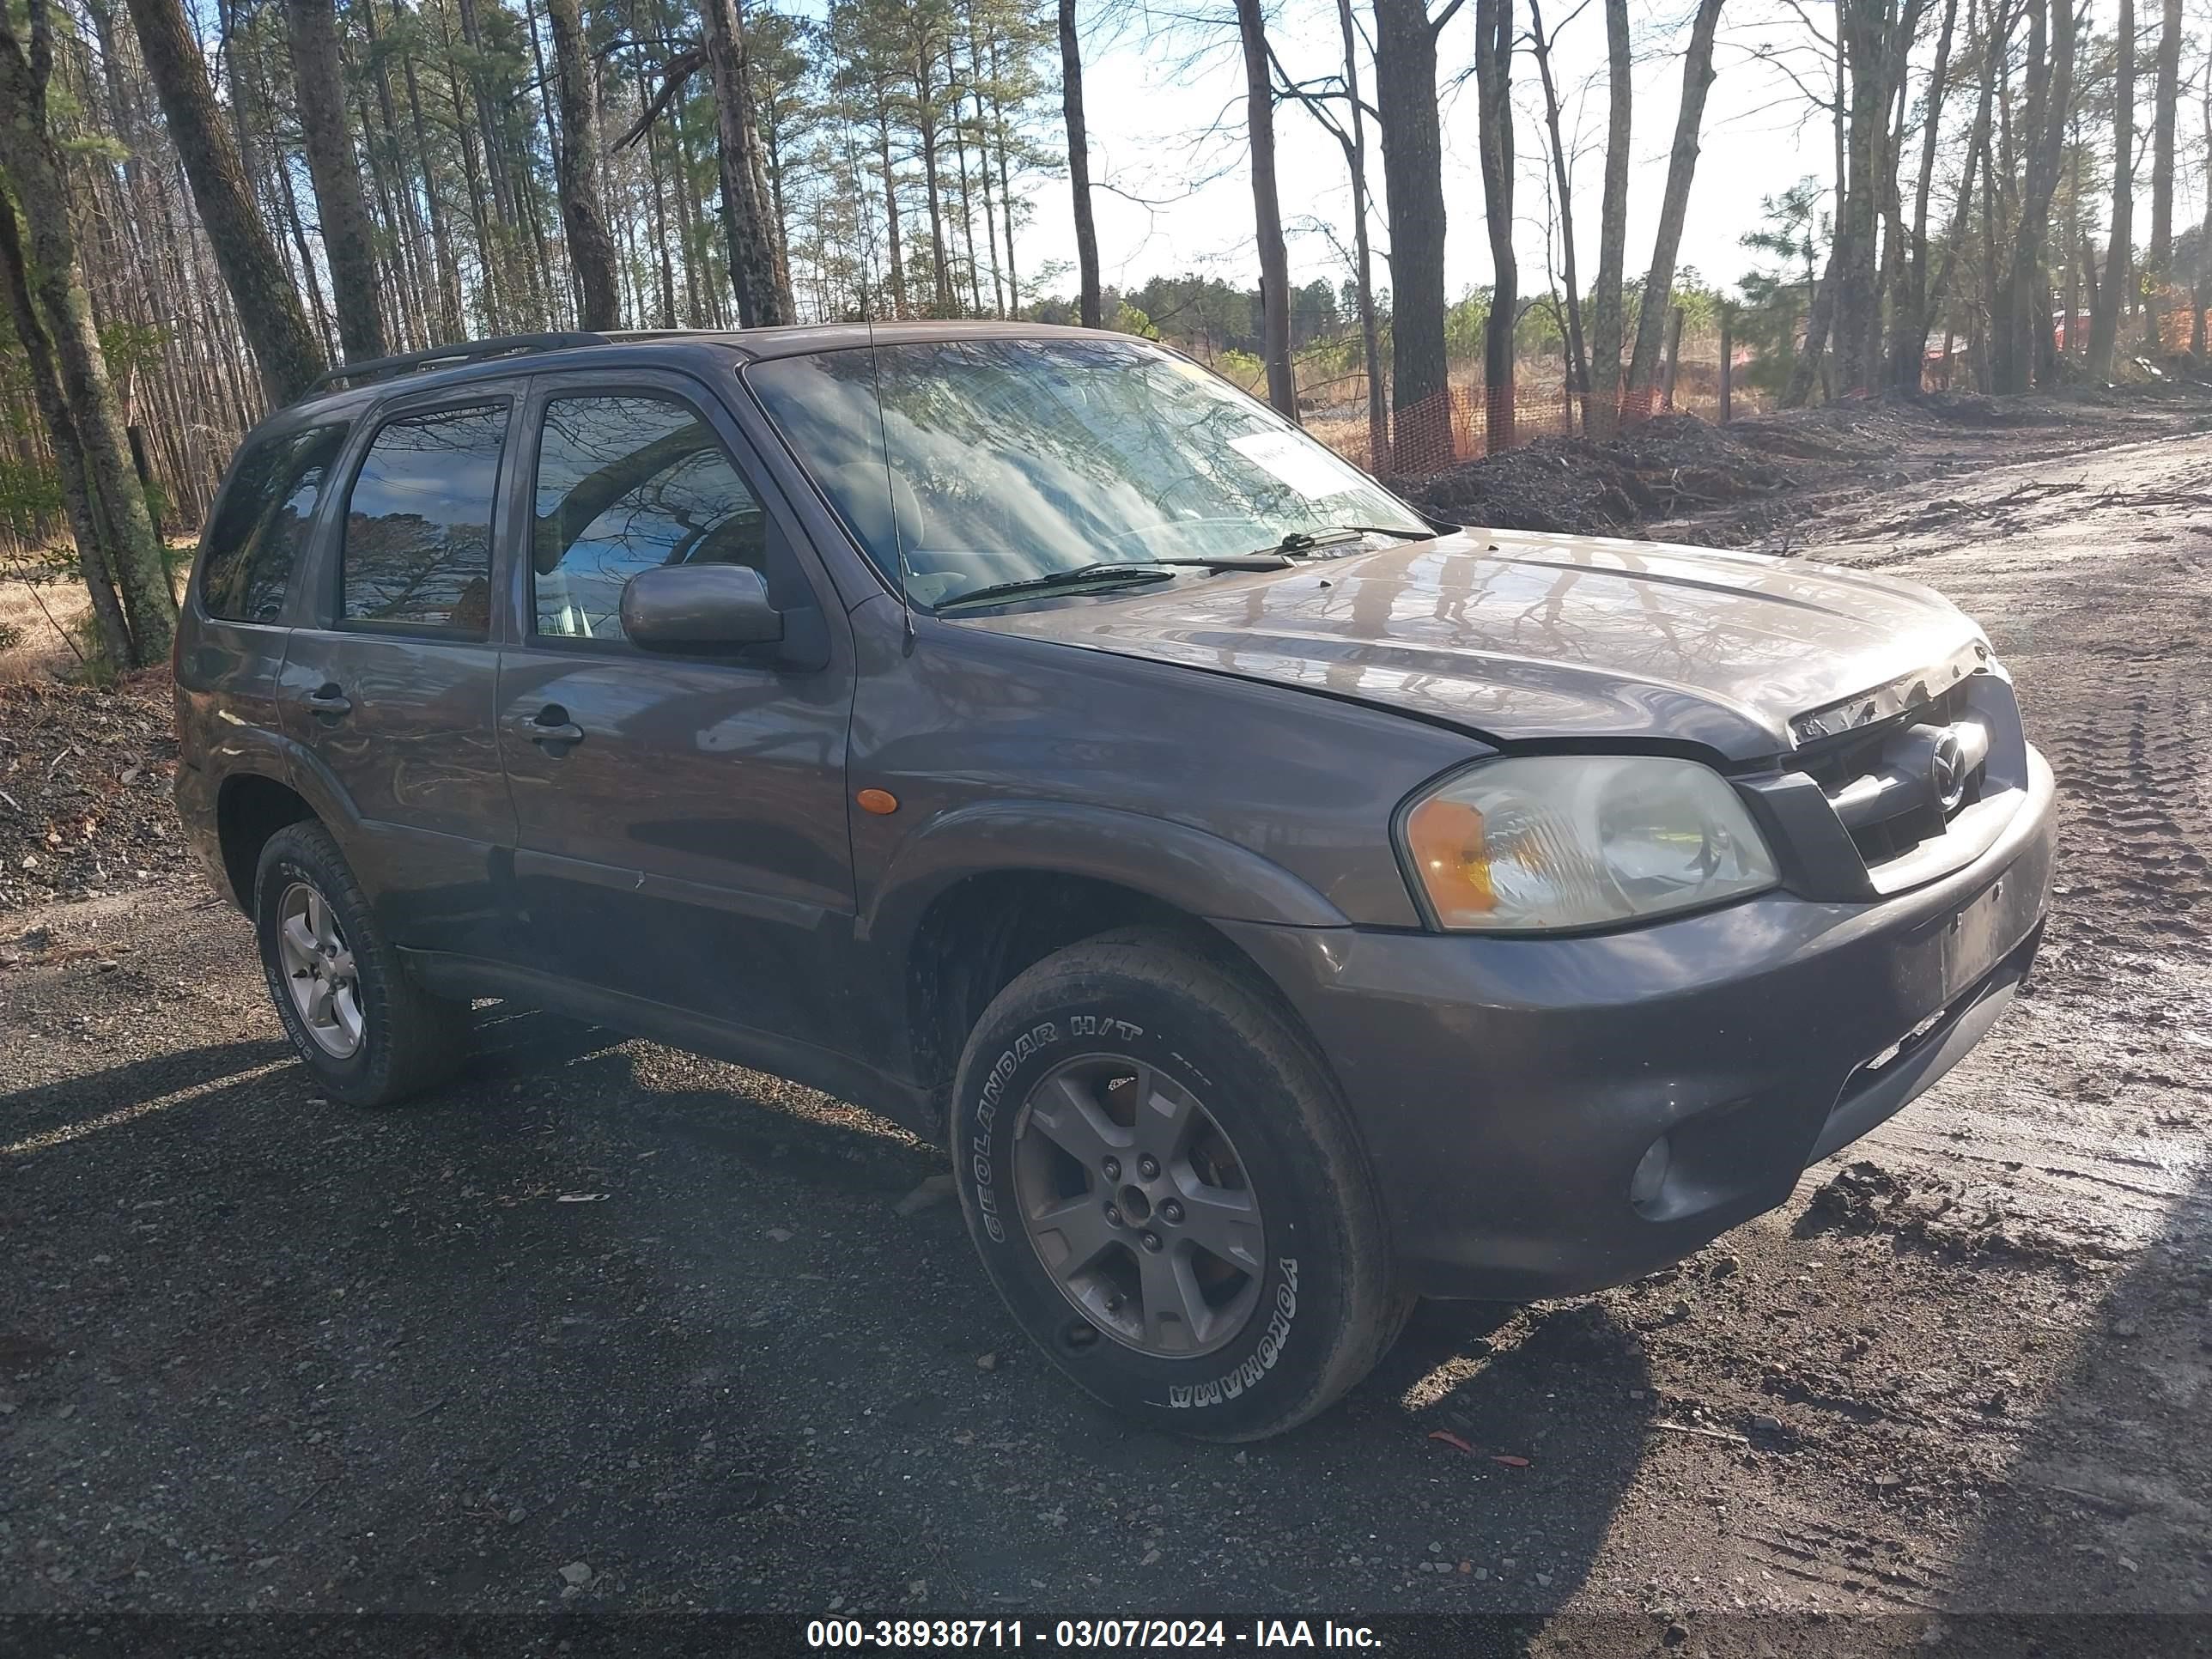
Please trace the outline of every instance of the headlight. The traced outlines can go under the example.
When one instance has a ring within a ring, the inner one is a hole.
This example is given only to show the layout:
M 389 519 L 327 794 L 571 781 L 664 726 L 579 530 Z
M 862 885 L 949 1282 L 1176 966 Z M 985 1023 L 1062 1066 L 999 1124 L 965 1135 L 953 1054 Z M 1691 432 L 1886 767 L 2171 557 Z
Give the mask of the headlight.
M 1405 849 L 1437 923 L 1448 930 L 1536 931 L 1602 926 L 1710 904 L 1767 889 L 1778 881 L 1773 858 L 1736 794 L 1716 771 L 1693 762 L 1662 757 L 1574 755 L 1508 758 L 1484 763 L 1447 781 L 1414 805 L 1402 820 Z

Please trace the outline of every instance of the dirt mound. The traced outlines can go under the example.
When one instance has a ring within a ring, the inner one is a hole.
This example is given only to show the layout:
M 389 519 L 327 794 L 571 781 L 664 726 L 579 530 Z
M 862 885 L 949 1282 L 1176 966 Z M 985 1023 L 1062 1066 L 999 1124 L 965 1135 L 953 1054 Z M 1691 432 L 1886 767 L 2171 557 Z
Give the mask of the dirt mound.
M 140 870 L 160 873 L 174 869 L 184 854 L 169 794 L 177 753 L 167 676 L 158 670 L 112 691 L 34 680 L 0 688 L 0 913 L 135 881 Z
M 1848 1165 L 1816 1191 L 1793 1230 L 1796 1237 L 1808 1239 L 1825 1233 L 1884 1234 L 1915 1243 L 1949 1257 L 2073 1269 L 2099 1270 L 2125 1255 L 2110 1239 L 2096 1237 L 2087 1229 L 2069 1237 L 2013 1212 L 1992 1190 L 1972 1194 L 1937 1177 L 1908 1179 L 1863 1158 Z
M 1610 440 L 1547 439 L 1467 464 L 1401 489 L 1424 509 L 1443 518 L 1492 527 L 1587 534 L 1619 533 L 1650 521 L 1788 489 L 1799 483 L 1795 476 L 1719 428 L 1691 415 L 1668 415 L 1641 422 Z

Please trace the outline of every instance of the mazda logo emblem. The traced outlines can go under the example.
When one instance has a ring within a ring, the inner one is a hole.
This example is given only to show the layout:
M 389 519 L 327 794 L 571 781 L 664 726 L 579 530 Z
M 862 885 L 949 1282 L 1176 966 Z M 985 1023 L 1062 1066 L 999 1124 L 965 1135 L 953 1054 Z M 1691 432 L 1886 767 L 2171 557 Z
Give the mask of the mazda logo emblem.
M 1929 764 L 1933 790 L 1942 812 L 1948 817 L 1962 804 L 1968 773 L 1961 743 L 1955 731 L 1948 729 L 1942 732 L 1934 744 Z

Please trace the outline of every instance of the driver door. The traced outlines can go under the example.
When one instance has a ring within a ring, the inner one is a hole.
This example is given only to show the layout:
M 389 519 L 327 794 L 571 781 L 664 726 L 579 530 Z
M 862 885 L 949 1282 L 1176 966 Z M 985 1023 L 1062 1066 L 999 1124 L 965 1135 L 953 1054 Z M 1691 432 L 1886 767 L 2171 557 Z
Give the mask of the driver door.
M 538 377 L 526 406 L 507 603 L 512 621 L 500 667 L 500 744 L 519 823 L 514 877 L 526 935 L 547 971 L 605 991 L 805 1042 L 822 1043 L 842 1025 L 841 954 L 851 934 L 854 901 L 844 787 L 845 747 L 854 684 L 849 638 L 793 521 L 724 410 L 687 375 L 645 372 L 612 381 L 605 374 Z M 623 636 L 619 597 L 630 575 L 666 563 L 744 562 L 762 570 L 773 601 L 809 650 L 692 656 L 642 650 Z

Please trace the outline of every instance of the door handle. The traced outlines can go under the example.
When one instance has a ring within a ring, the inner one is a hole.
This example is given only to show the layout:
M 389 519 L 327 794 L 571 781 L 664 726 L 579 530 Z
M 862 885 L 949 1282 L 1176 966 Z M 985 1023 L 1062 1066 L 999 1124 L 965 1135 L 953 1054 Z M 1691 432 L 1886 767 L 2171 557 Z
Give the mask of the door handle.
M 565 710 L 557 705 L 549 705 L 534 715 L 520 717 L 514 722 L 517 730 L 530 740 L 539 744 L 572 744 L 581 741 L 586 734 L 582 728 L 568 719 Z
M 350 713 L 353 705 L 335 684 L 326 684 L 304 699 L 307 705 L 316 715 L 334 719 Z

